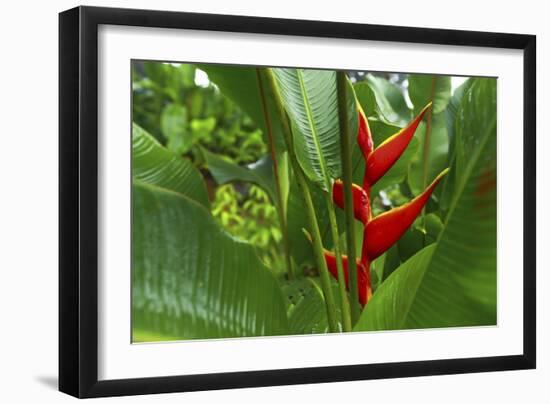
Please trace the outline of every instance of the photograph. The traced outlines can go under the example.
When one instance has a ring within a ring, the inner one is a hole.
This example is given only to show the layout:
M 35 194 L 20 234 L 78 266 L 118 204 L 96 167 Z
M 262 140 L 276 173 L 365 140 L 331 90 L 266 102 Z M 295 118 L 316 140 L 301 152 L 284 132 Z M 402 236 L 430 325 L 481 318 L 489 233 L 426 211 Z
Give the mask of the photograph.
M 132 343 L 204 339 L 485 326 L 497 326 L 496 78 L 385 72 L 349 71 L 132 60 Z

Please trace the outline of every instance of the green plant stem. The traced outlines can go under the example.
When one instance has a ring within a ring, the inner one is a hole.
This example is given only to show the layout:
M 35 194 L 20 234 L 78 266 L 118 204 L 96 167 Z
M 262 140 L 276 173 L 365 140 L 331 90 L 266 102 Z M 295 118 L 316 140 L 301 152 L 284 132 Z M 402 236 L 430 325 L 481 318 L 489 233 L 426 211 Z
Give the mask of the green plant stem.
M 324 193 L 326 198 L 325 199 L 329 216 L 330 227 L 333 240 L 338 276 L 338 283 L 341 301 L 342 327 L 345 332 L 350 332 L 352 328 L 351 321 L 350 307 L 346 289 L 345 276 L 342 261 L 342 257 L 339 238 L 338 227 L 331 195 L 330 193 Z
M 330 283 L 330 277 L 323 253 L 323 248 L 321 236 L 314 206 L 305 176 L 297 160 L 293 147 L 292 134 L 286 113 L 284 109 L 279 90 L 273 74 L 270 69 L 264 69 L 265 77 L 273 95 L 276 107 L 282 126 L 284 139 L 289 155 L 294 174 L 303 199 L 306 214 L 308 221 L 316 263 L 319 271 L 322 289 L 326 307 L 329 329 L 332 333 L 339 331 L 336 315 L 336 307 Z
M 259 68 L 256 68 L 256 71 L 263 113 L 268 135 L 270 153 L 272 161 L 274 173 L 277 197 L 276 207 L 283 240 L 283 246 L 285 254 L 285 258 L 286 268 L 289 279 L 293 279 L 295 276 L 292 264 L 290 243 L 288 233 L 288 226 L 284 206 L 285 201 L 283 201 L 281 179 L 275 146 L 273 137 L 272 124 L 267 104 L 267 100 L 265 94 L 261 72 Z
M 347 83 L 347 79 L 344 72 L 337 72 L 338 105 L 340 128 L 340 139 L 343 168 L 344 205 L 346 224 L 346 235 L 348 264 L 348 268 L 351 314 L 351 324 L 354 325 L 358 321 L 361 310 L 359 303 L 359 296 L 357 272 L 355 269 L 356 256 L 355 247 L 355 233 L 352 190 L 352 156 L 350 140 L 351 136 L 349 128 L 349 119 L 347 112 L 347 99 L 346 95 Z
M 432 108 L 430 108 L 426 115 L 426 130 L 424 139 L 423 150 L 423 172 L 422 170 L 423 178 L 422 182 L 423 186 L 422 190 L 426 188 L 428 183 L 428 172 L 429 162 L 430 146 L 432 126 L 432 119 L 433 105 L 432 103 Z M 425 212 L 427 207 L 422 208 L 422 216 L 423 238 L 423 246 L 426 246 L 426 216 Z M 435 75 L 432 80 L 430 92 L 430 96 L 429 100 L 433 103 L 434 100 L 435 94 L 437 77 Z
M 426 129 L 423 148 L 423 189 L 425 189 L 428 184 L 428 173 L 429 161 L 430 147 L 432 124 L 432 115 L 433 107 L 429 109 L 426 115 Z M 437 77 L 433 76 L 432 80 L 430 92 L 430 102 L 434 102 L 435 93 Z

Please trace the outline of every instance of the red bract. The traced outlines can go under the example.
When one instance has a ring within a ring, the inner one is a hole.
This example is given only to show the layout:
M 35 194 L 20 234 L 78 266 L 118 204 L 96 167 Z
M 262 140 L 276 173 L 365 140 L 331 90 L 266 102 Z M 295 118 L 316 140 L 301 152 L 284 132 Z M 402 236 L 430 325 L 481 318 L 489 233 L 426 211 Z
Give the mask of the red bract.
M 354 213 L 355 218 L 360 221 L 365 225 L 368 221 L 370 219 L 371 213 L 369 197 L 365 190 L 356 184 L 352 184 L 352 189 Z M 333 200 L 336 205 L 342 209 L 344 209 L 344 205 L 343 182 L 339 180 L 336 180 L 333 185 Z
M 356 265 L 358 278 L 359 300 L 362 305 L 365 305 L 372 294 L 370 278 L 370 274 L 359 260 L 357 260 Z M 334 254 L 325 250 L 324 254 L 328 269 L 333 276 L 337 279 L 338 277 L 338 273 L 336 263 L 336 258 Z M 348 258 L 345 254 L 342 258 L 346 286 L 349 290 L 349 281 Z
M 374 146 L 369 125 L 368 126 L 368 121 L 363 112 L 359 110 L 359 120 L 358 118 L 359 123 L 357 141 L 362 152 L 363 156 L 366 161 L 372 151 Z
M 372 218 L 370 196 L 370 189 L 395 163 L 403 153 L 411 140 L 424 115 L 431 106 L 430 102 L 408 125 L 374 149 L 368 121 L 363 112 L 359 109 L 359 124 L 357 140 L 365 162 L 365 171 L 363 183 L 363 187 L 353 183 L 352 188 L 354 215 L 364 226 L 361 258 L 357 263 L 359 298 L 361 305 L 366 305 L 372 293 L 370 278 L 370 263 L 390 248 L 405 232 L 412 224 L 428 201 L 433 191 L 448 169 L 439 174 L 425 191 L 406 204 Z M 339 208 L 344 208 L 344 193 L 342 181 L 336 180 L 333 185 L 333 201 Z M 329 252 L 325 252 L 325 259 L 330 272 L 337 280 L 338 277 L 335 255 Z M 342 256 L 346 283 L 348 289 L 348 269 L 347 256 Z
M 409 228 L 420 213 L 427 202 L 436 186 L 449 169 L 447 169 L 440 173 L 425 191 L 406 204 L 383 213 L 377 216 L 373 219 L 365 226 L 364 231 L 363 249 L 362 256 L 366 256 L 370 262 L 378 257 L 390 248 L 404 233 Z
M 387 139 L 374 150 L 368 157 L 366 161 L 365 174 L 365 181 L 371 187 L 392 167 L 406 149 L 412 139 L 415 132 L 423 117 L 427 110 L 431 107 L 431 102 L 422 110 L 418 116 L 405 127 L 398 132 Z

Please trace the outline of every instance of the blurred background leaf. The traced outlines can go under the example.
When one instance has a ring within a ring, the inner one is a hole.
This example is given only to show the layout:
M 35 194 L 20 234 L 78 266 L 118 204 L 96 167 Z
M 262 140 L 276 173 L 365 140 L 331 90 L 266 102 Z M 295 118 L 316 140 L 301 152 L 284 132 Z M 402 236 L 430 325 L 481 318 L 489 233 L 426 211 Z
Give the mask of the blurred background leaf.
M 445 118 L 443 114 L 431 115 L 431 126 L 428 134 L 428 126 L 424 121 L 420 124 L 415 135 L 418 140 L 418 148 L 411 160 L 408 176 L 408 184 L 413 194 L 416 195 L 422 192 L 426 187 L 442 170 L 448 166 L 448 157 L 449 141 L 445 122 Z
M 371 74 L 367 74 L 365 79 L 374 93 L 376 100 L 378 110 L 383 118 L 390 123 L 391 123 L 401 126 L 405 126 L 412 118 L 412 113 L 405 100 L 403 91 L 400 87 L 386 79 Z
M 191 135 L 187 133 L 188 129 L 188 123 L 187 110 L 185 107 L 175 103 L 170 103 L 163 108 L 161 115 L 161 131 L 167 142 L 167 148 L 178 154 L 182 154 L 188 151 L 194 141 Z
M 408 95 L 414 107 L 414 115 L 418 114 L 430 101 L 433 107 L 428 112 L 424 121 L 417 130 L 416 136 L 419 141 L 419 149 L 412 161 L 408 179 L 408 184 L 413 194 L 418 194 L 449 164 L 448 160 L 449 140 L 445 111 L 451 97 L 451 78 L 447 76 L 442 76 L 422 74 L 409 74 L 408 79 Z
M 429 102 L 432 102 L 432 114 L 439 114 L 445 110 L 451 96 L 451 76 L 440 76 L 424 74 L 410 74 L 408 77 L 408 91 L 409 97 L 414 107 L 414 115 L 418 114 Z

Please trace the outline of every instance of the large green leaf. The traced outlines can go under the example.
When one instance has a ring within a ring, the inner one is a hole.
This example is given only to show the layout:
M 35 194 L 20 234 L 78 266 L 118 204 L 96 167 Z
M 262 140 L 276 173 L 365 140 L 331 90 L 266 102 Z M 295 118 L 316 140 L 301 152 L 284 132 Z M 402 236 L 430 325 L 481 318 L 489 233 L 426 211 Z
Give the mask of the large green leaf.
M 146 183 L 168 189 L 191 198 L 208 207 L 209 205 L 208 197 L 205 185 L 200 174 L 190 161 L 183 159 L 164 148 L 161 144 L 144 130 L 136 124 L 132 125 L 132 174 L 134 178 Z
M 408 328 L 407 321 L 412 305 L 417 294 L 424 275 L 434 251 L 435 245 L 431 245 L 423 249 L 403 264 L 390 275 L 378 288 L 372 298 L 367 305 L 353 331 L 370 331 L 400 329 Z M 439 306 L 446 303 L 440 302 Z
M 382 264 L 378 266 L 378 275 L 380 283 L 386 280 L 401 264 L 398 246 L 398 244 L 394 244 L 385 254 L 385 258 Z
M 477 113 L 464 114 L 456 122 L 461 131 L 468 127 L 475 131 L 477 146 L 470 154 L 468 164 L 456 186 L 455 193 L 444 226 L 436 243 L 422 250 L 394 271 L 378 289 L 362 314 L 355 330 L 371 330 L 489 325 L 496 324 L 496 109 L 479 109 Z M 488 123 L 477 127 L 464 119 L 479 121 L 487 119 Z M 485 99 L 491 106 L 494 93 Z
M 273 176 L 272 160 L 267 156 L 254 163 L 247 166 L 241 166 L 225 159 L 203 148 L 202 151 L 210 172 L 218 184 L 223 184 L 236 181 L 249 182 L 257 185 L 263 188 L 269 195 L 273 203 L 277 203 L 275 184 Z
M 327 70 L 291 69 L 277 68 L 273 70 L 280 89 L 284 106 L 290 118 L 294 134 L 294 149 L 301 166 L 311 181 L 317 184 L 325 191 L 329 191 L 332 180 L 342 176 L 342 166 L 340 148 L 340 135 L 336 76 L 336 72 Z M 350 133 L 355 134 L 357 130 L 357 115 L 354 97 L 350 93 L 348 97 L 348 116 L 350 120 Z
M 185 196 L 172 191 L 134 180 L 133 194 L 132 259 L 132 311 L 133 329 L 137 338 L 145 333 L 177 339 L 243 337 L 247 336 L 288 334 L 288 325 L 284 301 L 279 285 L 271 273 L 261 262 L 251 245 L 234 239 L 218 226 L 207 209 Z
M 422 74 L 410 74 L 408 77 L 408 91 L 409 97 L 414 106 L 414 111 L 416 115 L 430 102 L 432 102 L 432 113 L 437 114 L 444 111 L 451 97 L 451 76 L 442 76 Z
M 201 64 L 196 66 L 207 73 L 209 80 L 216 84 L 223 94 L 241 107 L 261 129 L 267 144 L 269 144 L 268 131 L 265 120 L 257 72 L 257 68 L 236 65 L 232 66 L 228 65 Z M 267 86 L 264 84 L 264 90 L 266 94 L 267 105 L 272 129 L 273 139 L 277 154 L 280 155 L 285 149 L 281 126 L 272 97 L 267 90 Z

